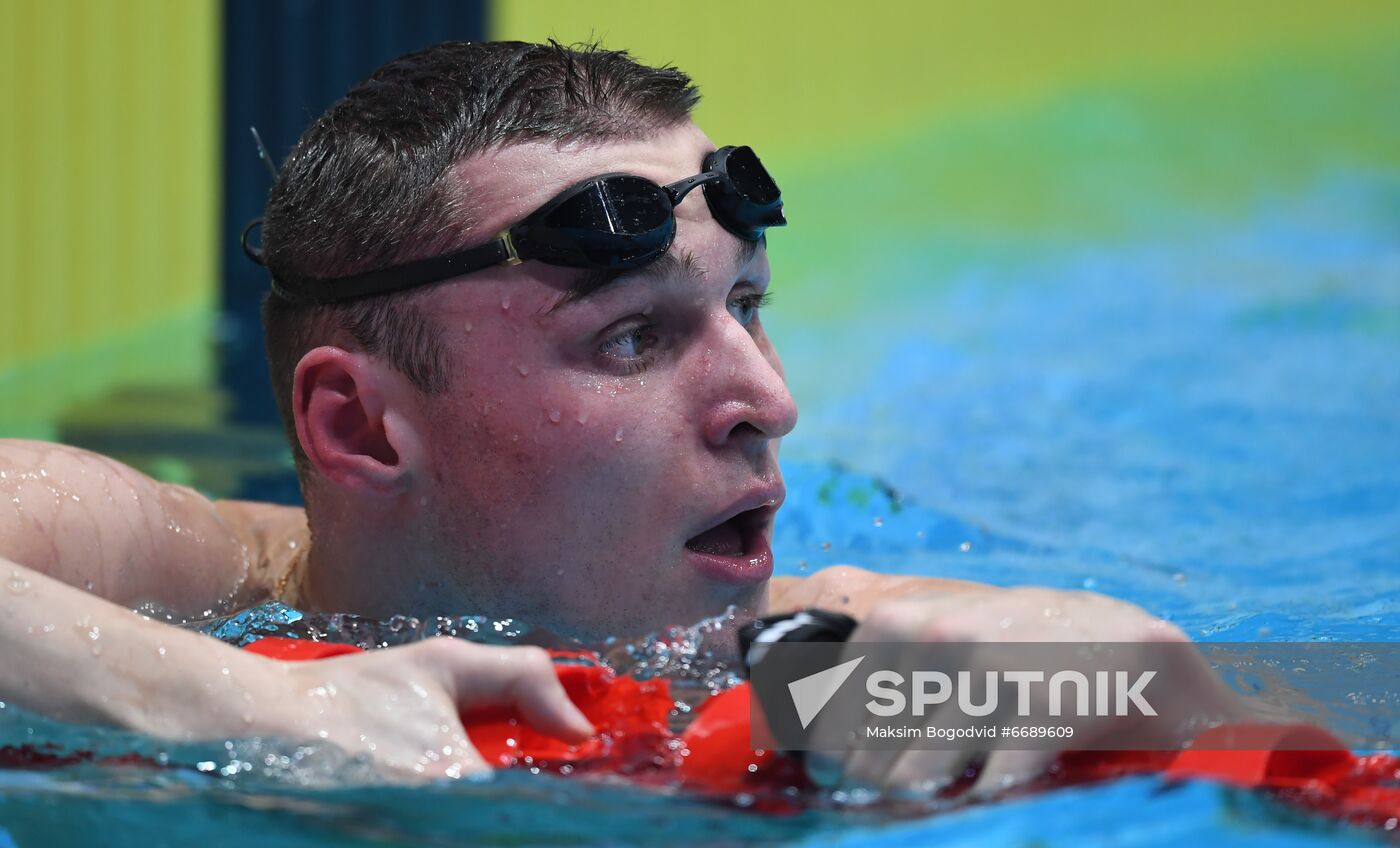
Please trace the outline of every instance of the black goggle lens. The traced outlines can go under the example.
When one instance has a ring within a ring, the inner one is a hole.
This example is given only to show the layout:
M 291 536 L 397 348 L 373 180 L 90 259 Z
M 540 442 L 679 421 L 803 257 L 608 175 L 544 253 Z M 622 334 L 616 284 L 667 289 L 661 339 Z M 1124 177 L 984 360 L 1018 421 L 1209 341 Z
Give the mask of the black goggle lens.
M 557 264 L 588 267 L 622 267 L 643 264 L 654 259 L 669 246 L 675 228 L 670 200 L 661 188 L 643 178 L 626 175 L 612 175 L 591 180 L 575 188 L 528 226 L 532 257 Z
M 629 236 L 644 235 L 666 225 L 671 215 L 671 206 L 666 197 L 655 185 L 641 178 L 626 176 L 612 176 L 589 181 L 544 216 L 542 222 L 550 228 L 569 230 L 576 233 Z
M 735 188 L 746 200 L 758 204 L 767 205 L 779 199 L 781 191 L 751 148 L 744 146 L 735 148 L 731 151 L 725 162 L 726 171 Z
M 780 189 L 750 147 L 725 147 L 706 158 L 705 167 L 707 171 L 720 173 L 723 177 L 719 181 L 707 183 L 705 187 L 707 200 L 717 220 L 731 232 L 742 238 L 753 240 L 760 239 L 767 228 L 786 225 Z

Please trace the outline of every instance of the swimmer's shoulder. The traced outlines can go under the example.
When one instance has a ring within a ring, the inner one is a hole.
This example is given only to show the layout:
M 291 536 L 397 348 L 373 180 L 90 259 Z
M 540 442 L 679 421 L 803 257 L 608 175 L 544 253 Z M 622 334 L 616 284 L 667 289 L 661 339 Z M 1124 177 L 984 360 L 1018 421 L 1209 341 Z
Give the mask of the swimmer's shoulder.
M 228 528 L 248 550 L 250 559 L 249 581 L 258 596 L 288 601 L 288 581 L 296 575 L 310 552 L 311 538 L 305 509 L 261 502 L 235 500 L 218 500 L 211 503 Z
M 814 608 L 846 613 L 860 619 L 879 601 L 902 596 L 931 592 L 991 588 L 981 584 L 956 579 L 886 574 L 851 565 L 832 565 L 805 577 L 775 577 L 770 582 L 765 614 L 779 614 Z
M 217 502 L 190 488 L 156 480 L 112 458 L 72 446 L 37 441 L 0 439 L 0 496 L 9 502 L 0 513 L 0 556 L 129 607 L 149 602 L 177 613 L 197 615 L 207 610 L 248 604 L 266 596 L 287 560 L 277 551 L 305 535 L 305 518 L 298 509 L 235 501 Z

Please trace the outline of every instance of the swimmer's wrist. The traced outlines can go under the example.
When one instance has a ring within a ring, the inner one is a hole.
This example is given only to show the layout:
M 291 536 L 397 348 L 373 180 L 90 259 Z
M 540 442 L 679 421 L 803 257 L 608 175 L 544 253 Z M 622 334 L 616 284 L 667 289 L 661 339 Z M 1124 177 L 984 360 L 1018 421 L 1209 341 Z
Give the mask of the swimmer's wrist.
M 286 722 L 278 713 L 287 706 L 287 696 L 292 690 L 284 664 L 253 655 L 208 637 L 146 621 L 155 630 L 134 641 L 137 651 L 156 654 L 157 661 L 134 662 L 112 670 L 110 686 L 124 697 L 109 699 L 110 723 L 153 736 L 182 742 L 259 735 L 277 735 Z

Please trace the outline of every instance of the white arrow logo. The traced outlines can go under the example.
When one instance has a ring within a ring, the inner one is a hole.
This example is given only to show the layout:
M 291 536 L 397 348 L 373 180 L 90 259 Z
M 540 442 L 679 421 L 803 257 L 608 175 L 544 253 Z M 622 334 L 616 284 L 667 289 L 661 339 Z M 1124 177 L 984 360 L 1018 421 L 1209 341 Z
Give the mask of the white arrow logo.
M 804 731 L 863 660 L 865 655 L 789 683 L 788 687 L 801 724 Z

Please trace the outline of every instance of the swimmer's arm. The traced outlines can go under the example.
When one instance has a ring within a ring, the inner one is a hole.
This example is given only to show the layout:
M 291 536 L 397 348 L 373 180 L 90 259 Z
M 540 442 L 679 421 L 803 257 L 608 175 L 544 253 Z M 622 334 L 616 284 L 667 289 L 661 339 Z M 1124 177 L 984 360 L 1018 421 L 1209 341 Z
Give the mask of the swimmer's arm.
M 814 608 L 844 613 L 862 621 L 880 601 L 913 595 L 942 591 L 991 588 L 981 584 L 953 579 L 883 574 L 848 565 L 837 565 L 825 568 L 807 577 L 776 577 L 770 583 L 766 614 L 779 614 Z
M 169 738 L 215 738 L 240 724 L 242 711 L 248 708 L 245 684 L 279 672 L 275 665 L 202 635 L 149 620 L 77 588 L 0 557 L 0 696 L 1 700 L 62 721 L 122 727 Z
M 235 505 L 219 506 L 188 487 L 161 483 L 123 464 L 91 452 L 62 445 L 20 440 L 0 440 L 0 556 L 129 608 L 150 602 L 179 615 L 198 616 L 212 608 L 244 605 L 266 594 L 273 567 L 261 546 L 269 533 L 259 534 L 258 512 Z
M 547 654 L 539 648 L 484 646 L 447 638 L 430 639 L 405 646 L 316 662 L 286 663 L 257 656 L 196 633 L 145 619 L 117 605 L 0 557 L 0 702 L 69 722 L 119 727 L 166 739 L 191 740 L 273 735 L 294 741 L 323 739 L 350 753 L 369 757 L 389 775 L 417 779 L 463 775 L 490 770 L 467 736 L 458 715 L 475 709 L 514 710 L 533 728 L 567 742 L 581 742 L 594 730 L 568 697 Z

